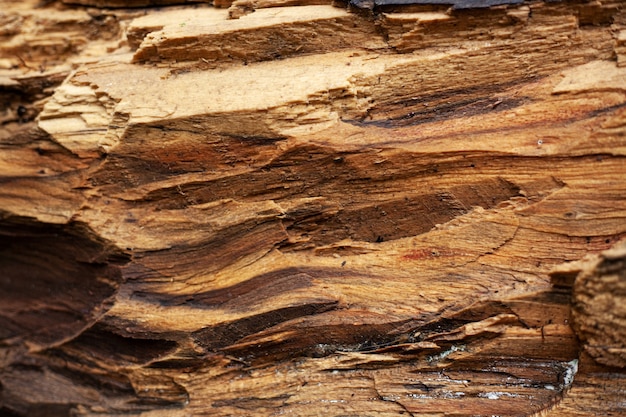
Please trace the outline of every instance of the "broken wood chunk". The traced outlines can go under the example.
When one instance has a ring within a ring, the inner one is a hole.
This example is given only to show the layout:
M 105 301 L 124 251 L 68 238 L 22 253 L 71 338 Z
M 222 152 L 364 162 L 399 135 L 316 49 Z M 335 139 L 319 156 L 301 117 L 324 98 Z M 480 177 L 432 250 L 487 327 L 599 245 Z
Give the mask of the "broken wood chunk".
M 585 351 L 598 362 L 605 365 L 622 368 L 626 367 L 626 328 L 621 324 L 625 321 L 624 306 L 626 302 L 626 243 L 622 242 L 582 263 L 573 288 L 573 311 L 574 326 L 583 344 Z
M 193 15 L 180 16 L 180 12 L 174 12 L 171 17 L 166 14 L 161 16 L 171 23 L 159 30 L 149 33 L 140 44 L 133 58 L 133 62 L 140 63 L 148 61 L 169 62 L 194 61 L 201 67 L 213 67 L 230 62 L 245 63 L 282 59 L 295 55 L 305 55 L 357 48 L 381 49 L 386 46 L 381 36 L 372 35 L 375 31 L 373 21 L 350 14 L 344 10 L 327 5 L 311 5 L 307 6 L 260 9 L 253 13 L 234 20 L 226 19 L 226 11 L 207 8 L 194 11 Z M 136 27 L 145 25 L 139 18 L 134 31 L 144 32 L 147 30 Z
M 104 8 L 135 8 L 144 7 L 163 6 L 174 5 L 202 3 L 211 3 L 207 0 L 129 0 L 62 0 L 63 3 L 74 5 L 80 5 Z

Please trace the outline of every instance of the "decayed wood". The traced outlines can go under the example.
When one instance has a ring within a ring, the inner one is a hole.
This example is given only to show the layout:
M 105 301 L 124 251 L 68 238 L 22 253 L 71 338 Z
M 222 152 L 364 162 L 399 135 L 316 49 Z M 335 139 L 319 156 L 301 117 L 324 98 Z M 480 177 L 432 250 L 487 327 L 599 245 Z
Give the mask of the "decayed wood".
M 624 260 L 626 256 L 626 243 L 622 243 L 599 255 L 590 255 L 578 262 L 563 265 L 553 271 L 557 285 L 564 282 L 571 281 L 571 277 L 576 276 L 574 287 L 573 314 L 574 325 L 587 353 L 600 363 L 610 366 L 622 368 L 626 365 L 626 353 L 624 349 L 626 337 L 623 324 L 624 316 L 624 274 L 626 270 L 624 266 Z
M 232 3 L 139 8 L 167 2 L 138 2 L 128 9 L 105 9 L 119 2 L 48 2 L 2 2 L 0 41 L 1 121 L 0 164 L 0 413 L 11 415 L 379 415 L 619 415 L 624 413 L 624 238 L 626 234 L 626 70 L 623 66 L 626 23 L 622 1 L 521 2 L 469 9 L 436 4 L 396 6 L 376 3 L 372 10 L 357 10 L 343 3 L 238 0 Z

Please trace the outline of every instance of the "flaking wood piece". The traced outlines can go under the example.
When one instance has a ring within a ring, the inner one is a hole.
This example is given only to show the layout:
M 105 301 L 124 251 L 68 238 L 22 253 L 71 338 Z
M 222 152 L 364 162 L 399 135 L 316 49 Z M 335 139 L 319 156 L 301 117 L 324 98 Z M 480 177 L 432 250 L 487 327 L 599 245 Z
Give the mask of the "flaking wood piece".
M 371 10 L 320 1 L 245 1 L 206 3 L 142 1 L 118 10 L 119 2 L 32 2 L 0 2 L 0 122 L 0 414 L 14 416 L 336 415 L 418 416 L 523 415 L 571 416 L 624 413 L 623 240 L 626 236 L 626 70 L 623 66 L 626 22 L 622 1 L 524 1 L 375 3 Z

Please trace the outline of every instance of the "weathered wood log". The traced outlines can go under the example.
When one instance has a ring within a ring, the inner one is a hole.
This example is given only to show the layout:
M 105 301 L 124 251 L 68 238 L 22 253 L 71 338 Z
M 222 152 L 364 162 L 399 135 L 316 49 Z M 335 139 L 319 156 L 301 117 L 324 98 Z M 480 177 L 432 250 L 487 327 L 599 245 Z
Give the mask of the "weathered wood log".
M 14 416 L 333 415 L 337 416 L 622 415 L 626 408 L 625 254 L 626 220 L 626 14 L 623 1 L 527 1 L 372 3 L 370 9 L 320 1 L 262 0 L 171 5 L 148 0 L 136 2 L 98 1 L 0 2 L 0 414 Z

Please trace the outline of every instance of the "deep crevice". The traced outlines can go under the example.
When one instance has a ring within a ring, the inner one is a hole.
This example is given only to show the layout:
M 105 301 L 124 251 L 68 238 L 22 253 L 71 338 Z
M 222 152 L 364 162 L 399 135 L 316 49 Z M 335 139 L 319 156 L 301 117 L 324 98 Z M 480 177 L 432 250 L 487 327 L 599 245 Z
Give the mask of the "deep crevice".
M 74 335 L 90 324 L 111 306 L 112 299 L 123 279 L 120 267 L 130 259 L 122 252 L 96 235 L 85 225 L 74 222 L 65 225 L 47 224 L 26 218 L 4 215 L 0 217 L 0 299 L 4 300 L 0 306 L 0 320 L 4 329 L 2 337 L 18 339 L 44 345 L 51 345 Z

